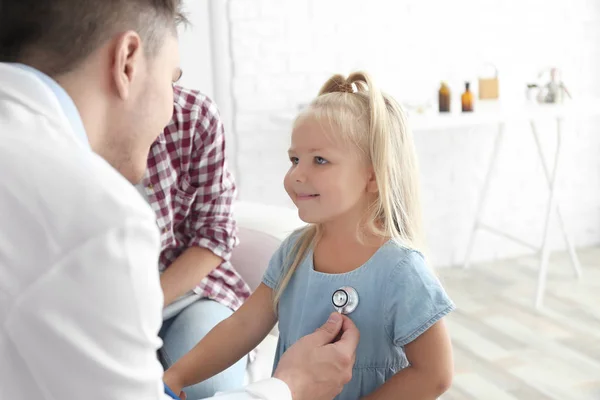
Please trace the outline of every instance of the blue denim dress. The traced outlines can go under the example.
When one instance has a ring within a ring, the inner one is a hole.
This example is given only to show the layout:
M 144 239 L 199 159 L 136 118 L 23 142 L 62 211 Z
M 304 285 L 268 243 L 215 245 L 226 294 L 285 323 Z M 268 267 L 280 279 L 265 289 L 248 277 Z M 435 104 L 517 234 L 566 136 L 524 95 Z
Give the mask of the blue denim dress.
M 352 379 L 335 400 L 356 400 L 373 392 L 395 374 L 409 365 L 403 348 L 447 314 L 452 311 L 455 307 L 431 269 L 427 267 L 422 255 L 416 251 L 404 247 L 391 239 L 375 253 L 364 265 L 353 271 L 342 274 L 328 274 L 315 271 L 313 264 L 313 251 L 309 250 L 283 293 L 278 307 L 280 335 L 274 365 L 275 369 L 283 353 L 299 339 L 312 332 L 323 324 L 334 309 L 331 296 L 339 287 L 350 286 L 358 292 L 359 305 L 349 316 L 361 332 Z M 288 256 L 299 234 L 295 233 L 286 239 L 271 259 L 269 266 L 262 281 L 272 289 L 276 288 L 287 267 L 284 263 L 293 258 Z

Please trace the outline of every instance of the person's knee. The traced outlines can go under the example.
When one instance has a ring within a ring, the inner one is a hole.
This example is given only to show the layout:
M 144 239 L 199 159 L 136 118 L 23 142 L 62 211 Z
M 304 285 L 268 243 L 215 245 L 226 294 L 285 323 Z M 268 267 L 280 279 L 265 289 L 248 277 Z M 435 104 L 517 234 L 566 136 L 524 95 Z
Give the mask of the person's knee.
M 233 314 L 233 311 L 217 302 L 212 300 L 199 300 L 182 311 L 176 318 L 175 323 L 193 327 L 196 334 L 203 337 L 218 324 Z
M 208 379 L 195 385 L 189 387 L 184 390 L 186 393 L 188 399 L 200 399 L 214 396 L 218 392 L 223 392 L 238 389 L 243 386 L 247 362 L 247 358 L 244 357 L 231 367 Z
M 228 308 L 212 300 L 199 300 L 180 312 L 170 323 L 163 336 L 163 340 L 164 344 L 161 350 L 161 355 L 167 365 L 171 365 L 188 352 L 220 322 L 232 315 L 233 312 Z

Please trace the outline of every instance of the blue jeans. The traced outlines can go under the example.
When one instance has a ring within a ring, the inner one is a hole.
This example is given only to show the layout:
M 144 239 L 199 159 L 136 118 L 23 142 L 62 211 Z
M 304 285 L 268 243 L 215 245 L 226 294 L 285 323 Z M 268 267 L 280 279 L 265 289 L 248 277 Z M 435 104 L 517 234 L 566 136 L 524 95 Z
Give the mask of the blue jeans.
M 164 343 L 159 352 L 160 358 L 165 370 L 187 353 L 217 324 L 231 315 L 232 311 L 228 308 L 215 301 L 207 299 L 201 299 L 185 308 L 172 318 L 165 320 L 159 334 Z M 243 386 L 247 361 L 245 356 L 230 368 L 211 378 L 198 384 L 189 387 L 184 390 L 189 400 L 196 400 L 214 396 L 216 392 L 238 389 Z

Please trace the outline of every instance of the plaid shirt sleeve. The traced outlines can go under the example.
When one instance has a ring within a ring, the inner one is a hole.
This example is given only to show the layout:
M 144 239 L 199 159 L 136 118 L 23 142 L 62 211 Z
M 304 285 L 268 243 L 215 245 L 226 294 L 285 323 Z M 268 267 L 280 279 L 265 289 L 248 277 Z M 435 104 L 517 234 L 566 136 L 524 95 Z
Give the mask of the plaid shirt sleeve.
M 237 245 L 236 224 L 232 214 L 232 204 L 236 195 L 236 188 L 233 178 L 227 168 L 224 127 L 221 121 L 217 107 L 213 102 L 205 98 L 199 111 L 199 118 L 195 121 L 190 121 L 193 125 L 192 152 L 190 162 L 189 177 L 191 186 L 196 188 L 196 197 L 191 207 L 189 217 L 186 221 L 186 236 L 189 237 L 188 247 L 197 246 L 211 250 L 214 254 L 227 261 L 230 257 L 233 248 Z

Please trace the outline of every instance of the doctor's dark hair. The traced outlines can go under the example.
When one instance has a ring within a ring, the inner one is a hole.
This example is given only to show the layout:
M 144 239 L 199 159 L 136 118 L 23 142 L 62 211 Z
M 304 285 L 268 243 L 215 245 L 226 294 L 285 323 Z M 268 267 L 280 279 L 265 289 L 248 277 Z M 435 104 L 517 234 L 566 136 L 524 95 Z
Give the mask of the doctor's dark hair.
M 327 135 L 331 135 L 332 141 L 341 141 L 350 145 L 356 150 L 356 154 L 368 163 L 373 169 L 377 185 L 377 196 L 365 211 L 360 226 L 373 234 L 382 238 L 395 240 L 403 246 L 423 252 L 423 240 L 418 163 L 412 133 L 407 123 L 405 115 L 399 104 L 390 96 L 379 89 L 370 75 L 365 72 L 355 72 L 347 77 L 340 75 L 334 75 L 323 85 L 318 95 L 296 119 L 295 127 L 308 118 L 322 124 Z M 274 302 L 276 306 L 295 270 L 305 257 L 308 251 L 319 239 L 321 231 L 319 224 L 310 224 L 298 232 L 296 241 L 284 265 L 285 273 L 275 291 Z
M 168 32 L 176 32 L 176 24 L 187 21 L 180 11 L 181 0 L 0 0 L 0 62 L 18 62 L 30 65 L 53 77 L 72 71 L 91 54 L 116 34 L 130 30 L 137 32 L 141 37 L 146 54 L 151 57 L 157 53 Z

